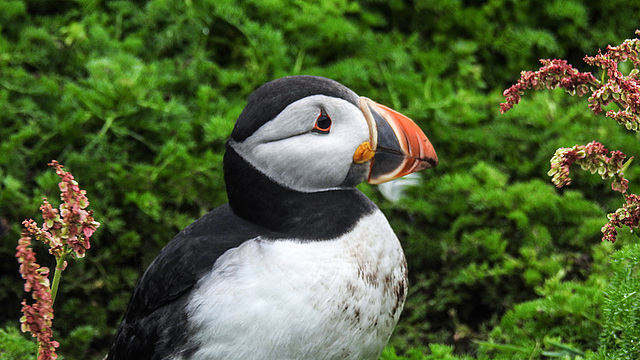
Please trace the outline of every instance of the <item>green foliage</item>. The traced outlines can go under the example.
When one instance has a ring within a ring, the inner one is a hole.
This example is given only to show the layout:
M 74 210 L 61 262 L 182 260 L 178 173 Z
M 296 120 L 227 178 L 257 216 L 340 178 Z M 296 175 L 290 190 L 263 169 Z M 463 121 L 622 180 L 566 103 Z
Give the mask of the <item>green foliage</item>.
M 37 346 L 35 342 L 28 340 L 20 331 L 18 326 L 7 326 L 4 328 L 0 329 L 0 360 L 31 360 L 37 357 Z
M 617 43 L 620 39 L 620 32 L 631 35 L 637 26 L 636 18 L 623 17 L 623 13 L 639 15 L 640 7 L 623 0 L 608 1 L 560 0 L 540 2 L 509 0 L 475 1 L 447 0 L 425 1 L 385 1 L 377 0 L 363 6 L 383 19 L 377 26 L 385 30 L 396 29 L 407 34 L 415 33 L 426 34 L 430 40 L 429 49 L 436 49 L 441 52 L 453 51 L 457 53 L 456 59 L 463 60 L 449 62 L 447 66 L 459 69 L 467 80 L 472 73 L 480 74 L 484 84 L 492 87 L 504 82 L 508 82 L 523 69 L 537 68 L 539 58 L 563 58 L 578 64 L 584 55 L 609 43 Z
M 70 359 L 103 358 L 138 276 L 175 233 L 201 215 L 226 201 L 221 166 L 224 143 L 250 92 L 270 79 L 300 73 L 332 77 L 359 93 L 400 110 L 417 121 L 431 139 L 440 157 L 440 167 L 422 174 L 423 182 L 398 204 L 389 203 L 370 185 L 360 187 L 382 207 L 406 248 L 412 285 L 405 312 L 383 359 L 468 359 L 476 356 L 517 357 L 525 353 L 551 357 L 553 353 L 621 351 L 610 336 L 633 335 L 631 311 L 638 296 L 628 296 L 624 306 L 613 307 L 618 295 L 632 293 L 624 286 L 635 276 L 620 277 L 622 265 L 606 266 L 609 247 L 598 245 L 605 214 L 618 206 L 620 199 L 609 194 L 597 175 L 579 174 L 569 190 L 556 191 L 545 176 L 555 148 L 598 139 L 608 148 L 640 155 L 638 137 L 626 135 L 617 124 L 593 118 L 584 104 L 557 92 L 535 94 L 505 116 L 498 115 L 501 90 L 524 69 L 536 68 L 538 58 L 563 57 L 577 64 L 583 55 L 632 35 L 640 15 L 640 5 L 626 1 L 553 1 L 540 4 L 512 0 L 470 1 L 235 1 L 69 1 L 61 3 L 19 0 L 0 2 L 0 224 L 7 232 L 0 240 L 0 323 L 17 324 L 23 291 L 14 256 L 21 220 L 35 216 L 43 195 L 55 200 L 57 178 L 45 166 L 53 158 L 62 162 L 85 186 L 101 228 L 92 239 L 91 253 L 68 268 L 55 305 L 54 337 L 61 341 L 60 352 Z M 632 166 L 627 173 L 632 191 L 640 169 Z M 604 298 L 598 295 L 610 278 L 615 280 Z M 605 321 L 603 309 L 617 315 Z
M 421 351 L 417 349 L 412 349 L 407 352 L 406 356 L 397 355 L 395 349 L 389 346 L 384 350 L 379 360 L 472 360 L 472 358 L 468 356 L 458 356 L 453 354 L 453 348 L 449 346 L 438 344 L 431 344 L 428 348 L 429 355 L 426 355 Z
M 441 184 L 433 187 L 428 199 L 415 196 L 405 202 L 411 214 L 411 221 L 402 220 L 391 223 L 404 241 L 410 269 L 421 269 L 411 288 L 411 298 L 419 301 L 407 303 L 408 316 L 397 331 L 413 345 L 456 338 L 459 346 L 474 339 L 480 331 L 495 324 L 497 316 L 518 303 L 536 297 L 536 289 L 548 279 L 560 273 L 566 274 L 568 279 L 585 279 L 591 266 L 588 253 L 584 253 L 586 244 L 599 242 L 598 234 L 605 214 L 594 204 L 575 191 L 567 191 L 562 195 L 557 194 L 552 185 L 538 180 L 508 183 L 504 174 L 481 161 L 466 173 L 444 174 L 439 180 Z M 432 332 L 433 327 L 440 331 Z
M 640 246 L 636 244 L 626 245 L 612 254 L 613 245 L 605 243 L 593 247 L 593 271 L 585 282 L 570 281 L 562 282 L 563 272 L 547 280 L 544 285 L 537 289 L 540 298 L 519 304 L 510 309 L 501 320 L 500 324 L 491 331 L 488 341 L 480 341 L 479 359 L 540 358 L 621 359 L 636 359 L 640 354 L 637 342 L 638 336 L 638 307 L 640 303 L 636 295 L 640 289 L 640 278 L 637 273 L 640 262 Z
M 604 319 L 603 330 L 600 336 L 600 345 L 597 353 L 592 359 L 629 359 L 640 358 L 640 345 L 638 340 L 640 338 L 640 244 L 636 243 L 625 247 L 612 256 L 612 266 L 615 274 L 610 280 L 610 284 L 606 290 L 603 311 Z
M 604 273 L 594 272 L 585 282 L 571 281 L 562 281 L 567 274 L 562 270 L 535 289 L 540 298 L 518 304 L 508 311 L 489 335 L 489 340 L 481 343 L 480 354 L 492 358 L 500 355 L 505 356 L 533 358 L 548 357 L 561 357 L 565 355 L 584 355 L 584 350 L 595 350 L 602 327 L 602 305 L 604 301 L 603 293 L 608 279 Z M 593 267 L 605 267 L 607 256 L 611 251 L 612 246 L 606 243 L 594 246 L 594 261 L 604 262 Z

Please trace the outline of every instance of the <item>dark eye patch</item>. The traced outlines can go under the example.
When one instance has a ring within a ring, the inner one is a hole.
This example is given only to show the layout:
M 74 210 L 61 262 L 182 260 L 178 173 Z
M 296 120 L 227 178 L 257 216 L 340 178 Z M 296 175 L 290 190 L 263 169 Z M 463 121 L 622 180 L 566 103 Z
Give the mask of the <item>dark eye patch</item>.
M 313 130 L 314 132 L 321 133 L 329 133 L 331 128 L 332 122 L 331 118 L 328 115 L 323 109 L 320 114 L 316 120 Z

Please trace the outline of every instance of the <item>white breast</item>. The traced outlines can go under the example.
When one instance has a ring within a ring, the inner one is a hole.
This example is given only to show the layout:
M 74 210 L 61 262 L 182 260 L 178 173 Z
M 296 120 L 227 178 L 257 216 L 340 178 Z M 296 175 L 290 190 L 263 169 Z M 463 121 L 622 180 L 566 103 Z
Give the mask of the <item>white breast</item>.
M 341 359 L 377 359 L 385 345 L 400 315 L 406 294 L 406 262 L 398 240 L 381 212 L 377 211 L 360 220 L 352 231 L 335 240 L 302 242 L 253 239 L 221 256 L 214 266 L 214 271 L 199 281 L 187 308 L 188 315 L 201 347 L 191 359 Z

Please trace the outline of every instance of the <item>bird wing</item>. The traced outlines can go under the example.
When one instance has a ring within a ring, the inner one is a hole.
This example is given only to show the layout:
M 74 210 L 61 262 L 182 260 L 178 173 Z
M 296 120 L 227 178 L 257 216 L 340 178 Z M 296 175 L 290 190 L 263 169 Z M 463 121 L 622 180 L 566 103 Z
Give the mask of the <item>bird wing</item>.
M 135 288 L 123 320 L 116 334 L 108 359 L 161 359 L 177 352 L 187 356 L 190 352 L 188 341 L 188 327 L 185 309 L 191 290 L 198 280 L 210 271 L 218 258 L 229 249 L 234 248 L 246 241 L 265 234 L 266 230 L 235 216 L 228 203 L 209 212 L 176 235 L 162 250 L 138 282 Z

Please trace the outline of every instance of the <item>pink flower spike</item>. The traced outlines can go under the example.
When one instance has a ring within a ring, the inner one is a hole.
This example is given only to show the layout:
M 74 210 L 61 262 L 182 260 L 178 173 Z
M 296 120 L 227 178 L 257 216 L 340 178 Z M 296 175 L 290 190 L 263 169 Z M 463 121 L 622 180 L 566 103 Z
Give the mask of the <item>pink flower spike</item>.
M 521 96 L 525 90 L 529 89 L 540 90 L 544 88 L 553 89 L 560 87 L 572 95 L 577 94 L 580 96 L 584 95 L 588 90 L 588 85 L 597 84 L 597 80 L 590 72 L 582 73 L 575 69 L 564 60 L 555 59 L 551 60 L 547 59 L 541 59 L 540 62 L 544 65 L 537 71 L 527 71 L 521 73 L 521 77 L 516 84 L 503 92 L 506 101 L 500 104 L 502 114 L 503 114 L 521 101 Z
M 603 234 L 602 240 L 614 242 L 616 241 L 617 234 L 616 227 L 620 228 L 626 226 L 633 230 L 638 228 L 640 224 L 640 197 L 634 194 L 625 195 L 625 204 L 615 212 L 608 215 L 609 221 L 601 230 Z
M 580 165 L 582 169 L 594 173 L 598 173 L 602 179 L 615 178 L 611 188 L 624 194 L 628 187 L 628 180 L 623 178 L 624 160 L 626 155 L 619 151 L 612 151 L 611 153 L 600 143 L 593 141 L 586 145 L 576 145 L 571 148 L 559 148 L 550 161 L 550 170 L 547 174 L 552 177 L 552 182 L 559 188 L 571 184 L 571 178 L 569 177 L 570 167 L 573 163 Z
M 49 165 L 54 168 L 61 181 L 58 185 L 62 202 L 57 210 L 44 197 L 41 208 L 43 224 L 41 229 L 33 219 L 23 221 L 24 228 L 16 250 L 16 256 L 20 265 L 20 272 L 25 281 L 24 287 L 26 292 L 30 292 L 34 303 L 29 305 L 25 299 L 22 303 L 21 329 L 25 332 L 30 331 L 33 337 L 37 337 L 39 346 L 38 353 L 38 359 L 49 360 L 58 358 L 55 352 L 60 343 L 52 340 L 52 332 L 51 327 L 53 316 L 53 304 L 60 276 L 59 271 L 63 271 L 67 265 L 66 256 L 72 253 L 77 257 L 83 257 L 90 246 L 89 239 L 100 225 L 93 217 L 93 212 L 85 210 L 89 204 L 85 190 L 80 189 L 72 174 L 63 170 L 63 166 L 54 160 Z M 48 268 L 40 266 L 36 261 L 36 256 L 31 247 L 32 237 L 49 246 L 49 252 L 56 257 L 57 263 L 53 287 L 53 295 L 49 277 L 50 272 Z

